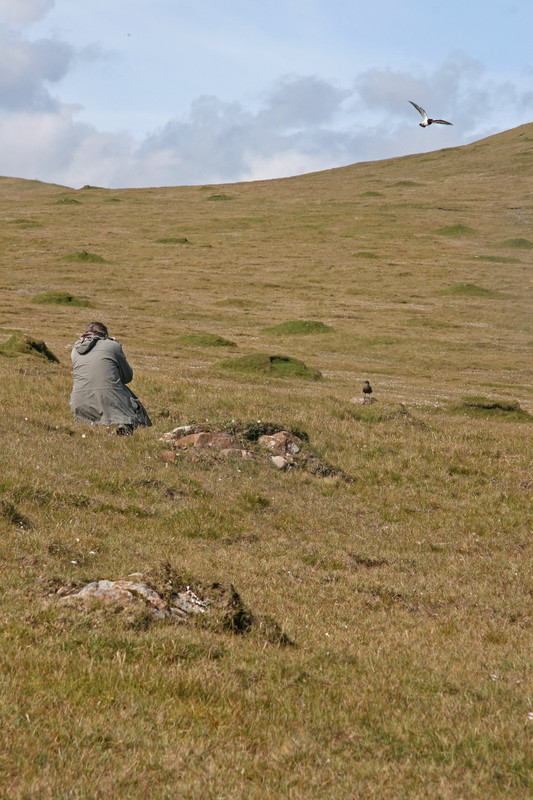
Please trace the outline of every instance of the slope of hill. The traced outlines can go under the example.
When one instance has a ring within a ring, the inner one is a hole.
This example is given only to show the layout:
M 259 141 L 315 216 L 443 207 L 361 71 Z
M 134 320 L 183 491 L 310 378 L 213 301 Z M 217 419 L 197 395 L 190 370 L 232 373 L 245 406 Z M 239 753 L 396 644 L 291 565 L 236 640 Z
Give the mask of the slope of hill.
M 524 797 L 531 791 L 532 575 L 530 446 L 533 414 L 532 382 L 533 134 L 533 123 L 463 147 L 273 181 L 210 186 L 115 190 L 87 186 L 81 190 L 0 177 L 0 398 L 3 418 L 0 460 L 0 538 L 2 561 L 3 750 L 0 754 L 0 793 L 9 798 L 108 797 L 187 797 L 473 798 Z M 71 344 L 90 319 L 101 319 L 120 340 L 135 371 L 134 384 L 155 425 L 123 440 L 107 430 L 74 426 L 68 408 Z M 92 580 L 124 578 L 136 572 L 164 596 L 183 584 L 208 597 L 214 583 L 235 587 L 255 619 L 272 619 L 297 646 L 283 647 L 260 625 L 241 635 L 213 624 L 178 624 L 95 605 L 82 609 L 60 603 L 61 595 Z M 215 428 L 249 429 L 269 423 L 307 434 L 310 456 L 338 468 L 329 478 L 301 469 L 279 472 L 265 458 L 234 461 L 188 453 L 169 461 L 159 436 L 177 426 L 197 422 Z M 45 342 L 60 363 L 17 345 L 19 332 Z M 264 363 L 276 355 L 310 367 L 268 372 Z M 373 384 L 375 404 L 359 403 L 364 378 Z

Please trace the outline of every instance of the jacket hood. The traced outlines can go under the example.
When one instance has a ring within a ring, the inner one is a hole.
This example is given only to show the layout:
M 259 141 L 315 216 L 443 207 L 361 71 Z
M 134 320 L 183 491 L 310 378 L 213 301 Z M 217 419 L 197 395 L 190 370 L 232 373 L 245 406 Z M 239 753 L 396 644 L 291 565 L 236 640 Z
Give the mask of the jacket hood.
M 82 337 L 75 342 L 74 348 L 78 354 L 83 355 L 87 353 L 95 346 L 97 342 L 105 337 L 95 335 L 90 337 Z

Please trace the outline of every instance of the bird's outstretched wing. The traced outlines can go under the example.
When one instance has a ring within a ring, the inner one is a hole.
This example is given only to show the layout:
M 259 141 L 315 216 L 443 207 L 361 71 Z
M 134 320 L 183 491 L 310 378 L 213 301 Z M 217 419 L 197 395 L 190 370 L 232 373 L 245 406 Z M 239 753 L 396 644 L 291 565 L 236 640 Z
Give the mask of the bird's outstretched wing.
M 417 109 L 424 119 L 424 121 L 428 121 L 428 116 L 424 109 L 412 101 L 408 101 Z
M 433 123 L 437 123 L 447 125 L 453 125 L 453 123 L 443 120 L 439 119 L 435 119 L 434 118 Z

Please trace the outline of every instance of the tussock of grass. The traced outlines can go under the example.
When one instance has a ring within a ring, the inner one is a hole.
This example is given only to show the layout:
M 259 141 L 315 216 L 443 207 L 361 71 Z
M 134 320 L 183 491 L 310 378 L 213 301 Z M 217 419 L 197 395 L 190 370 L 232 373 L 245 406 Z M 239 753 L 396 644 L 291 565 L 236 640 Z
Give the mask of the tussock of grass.
M 15 357 L 23 355 L 27 355 L 36 356 L 59 364 L 59 360 L 47 346 L 44 341 L 39 341 L 28 335 L 20 333 L 14 333 L 7 341 L 0 345 L 0 354 L 9 357 Z
M 525 238 L 509 238 L 498 243 L 498 246 L 503 248 L 526 249 L 528 250 L 533 248 L 533 243 L 529 240 Z
M 215 194 L 210 196 L 206 199 L 209 201 L 226 201 L 231 200 L 231 197 L 225 194 Z
M 68 205 L 73 204 L 80 205 L 83 203 L 82 202 L 74 198 L 67 197 L 65 198 L 61 198 L 55 202 L 57 203 L 56 204 L 64 205 Z
M 204 333 L 196 333 L 192 334 L 185 334 L 179 337 L 177 340 L 183 343 L 201 347 L 224 347 L 235 348 L 237 347 L 236 343 L 216 334 Z
M 105 259 L 101 256 L 84 250 L 71 253 L 63 257 L 62 260 L 65 261 L 79 263 L 105 263 Z
M 377 254 L 374 253 L 369 251 L 358 251 L 353 254 L 353 256 L 358 258 L 373 259 L 378 258 Z
M 370 190 L 371 191 L 366 191 L 360 194 L 361 197 L 382 197 L 383 195 L 384 194 L 378 191 Z
M 323 377 L 318 369 L 306 366 L 303 362 L 295 358 L 281 355 L 272 355 L 257 353 L 238 358 L 228 359 L 221 362 L 219 366 L 227 370 L 246 374 L 293 378 L 312 380 L 319 380 Z
M 499 292 L 490 290 L 472 283 L 457 283 L 440 292 L 443 295 L 474 296 L 479 297 L 496 298 L 501 296 Z
M 190 244 L 189 240 L 185 237 L 166 237 L 164 238 L 160 238 L 156 240 L 157 243 L 168 244 Z
M 409 326 L 421 327 L 436 328 L 448 328 L 455 327 L 450 323 L 445 321 L 439 320 L 434 319 L 430 317 L 411 317 L 406 320 L 405 324 Z
M 13 220 L 13 224 L 16 224 L 18 228 L 25 229 L 29 229 L 34 228 L 41 227 L 40 223 L 36 221 L 30 219 L 26 219 L 22 218 L 23 219 L 17 219 Z
M 19 512 L 11 502 L 0 498 L 0 517 L 2 517 L 12 524 L 20 528 L 28 529 L 32 527 L 29 519 Z
M 447 236 L 458 236 L 469 235 L 477 232 L 470 227 L 457 222 L 456 224 L 445 226 L 436 230 L 436 233 Z
M 32 298 L 33 302 L 41 304 L 66 305 L 78 307 L 91 307 L 91 303 L 87 300 L 76 296 L 67 292 L 55 291 L 50 290 L 46 292 L 38 294 Z
M 456 407 L 457 410 L 477 413 L 484 417 L 498 412 L 508 418 L 514 419 L 518 421 L 533 421 L 533 416 L 524 411 L 517 401 L 511 401 L 500 399 L 492 399 L 479 396 L 465 397 Z
M 500 263 L 513 264 L 520 263 L 519 259 L 511 257 L 500 256 L 484 255 L 477 255 L 473 259 L 484 261 L 491 263 Z
M 332 327 L 319 321 L 299 320 L 294 321 L 289 321 L 273 326 L 265 328 L 265 332 L 283 335 L 299 335 L 304 334 L 327 333 L 333 331 Z

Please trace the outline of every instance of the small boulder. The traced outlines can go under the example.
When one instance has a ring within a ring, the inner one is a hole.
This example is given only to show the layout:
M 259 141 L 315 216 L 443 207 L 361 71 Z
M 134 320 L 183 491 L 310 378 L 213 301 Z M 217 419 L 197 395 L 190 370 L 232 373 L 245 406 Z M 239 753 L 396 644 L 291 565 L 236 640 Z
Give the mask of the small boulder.
M 267 448 L 276 454 L 283 456 L 288 454 L 293 455 L 299 452 L 303 440 L 287 431 L 280 431 L 274 434 L 260 436 L 258 440 L 259 444 Z
M 280 470 L 286 470 L 290 468 L 295 466 L 294 460 L 289 456 L 274 455 L 271 458 L 272 463 Z

